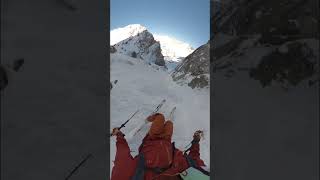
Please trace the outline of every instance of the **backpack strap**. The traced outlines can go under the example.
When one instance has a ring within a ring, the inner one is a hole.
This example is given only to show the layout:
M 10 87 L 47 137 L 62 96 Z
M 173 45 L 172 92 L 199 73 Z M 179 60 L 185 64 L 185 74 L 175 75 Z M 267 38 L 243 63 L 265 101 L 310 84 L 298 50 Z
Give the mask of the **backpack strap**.
M 140 153 L 138 156 L 139 160 L 138 158 L 138 162 L 136 168 L 135 173 L 131 179 L 132 180 L 142 180 L 144 179 L 145 167 L 145 159 L 143 153 Z
M 184 155 L 188 163 L 189 167 L 192 167 L 200 171 L 204 174 L 208 176 L 210 176 L 210 172 L 207 171 L 196 165 L 196 163 L 190 156 L 185 153 Z
M 188 155 L 185 153 L 184 152 L 184 157 L 185 157 L 187 162 L 190 167 L 198 168 L 197 167 L 199 166 L 197 166 L 195 161 Z
M 187 154 L 187 151 L 188 151 L 192 148 L 190 146 L 190 148 L 184 152 L 184 157 L 185 157 L 187 162 L 190 168 L 191 167 L 192 167 L 200 171 L 204 174 L 208 176 L 210 176 L 210 172 L 207 171 L 198 166 L 194 160 Z M 197 143 L 199 142 L 193 142 L 193 140 L 191 144 Z
M 171 167 L 174 161 L 175 149 L 176 149 L 175 146 L 175 142 L 172 142 L 172 157 L 171 161 L 172 159 L 170 166 Z

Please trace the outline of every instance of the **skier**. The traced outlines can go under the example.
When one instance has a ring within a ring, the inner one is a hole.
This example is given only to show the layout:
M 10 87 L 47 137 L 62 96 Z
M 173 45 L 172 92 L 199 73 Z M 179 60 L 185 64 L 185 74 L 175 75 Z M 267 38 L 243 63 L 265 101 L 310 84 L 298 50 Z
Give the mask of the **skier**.
M 117 149 L 114 164 L 112 171 L 111 180 L 179 180 L 188 176 L 188 173 L 197 179 L 209 179 L 209 173 L 202 168 L 206 166 L 200 158 L 199 147 L 199 142 L 201 138 L 200 131 L 196 131 L 193 136 L 193 140 L 189 149 L 190 151 L 188 154 L 176 149 L 171 141 L 173 130 L 173 124 L 171 120 L 165 121 L 164 116 L 160 113 L 156 113 L 147 117 L 147 121 L 152 123 L 149 131 L 143 140 L 139 148 L 139 154 L 135 157 L 131 156 L 129 147 L 123 133 L 118 128 L 114 128 L 112 135 L 116 136 L 117 139 L 116 144 Z

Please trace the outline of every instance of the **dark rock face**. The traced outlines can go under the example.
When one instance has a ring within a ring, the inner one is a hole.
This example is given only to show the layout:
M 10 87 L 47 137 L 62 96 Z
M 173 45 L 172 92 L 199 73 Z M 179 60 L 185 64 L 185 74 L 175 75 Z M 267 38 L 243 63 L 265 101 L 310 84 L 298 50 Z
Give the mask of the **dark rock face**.
M 113 87 L 113 86 L 111 82 L 110 83 L 110 91 Z
M 131 57 L 136 58 L 137 58 L 137 55 L 135 51 L 134 50 L 131 54 Z
M 0 66 L 0 90 L 2 91 L 8 84 L 8 80 L 7 73 L 5 69 L 1 64 Z
M 75 11 L 79 8 L 76 6 L 76 2 L 73 0 L 56 0 L 57 3 L 62 6 L 71 11 Z
M 282 52 L 278 49 L 263 57 L 259 64 L 254 68 L 250 69 L 250 76 L 255 79 L 260 81 L 263 87 L 270 85 L 271 81 L 275 81 L 295 86 L 299 83 L 304 79 L 311 76 L 315 73 L 315 68 L 316 62 L 311 60 L 315 57 L 312 50 L 307 44 L 299 42 L 291 42 L 284 47 L 287 49 L 286 52 Z
M 153 35 L 149 32 L 146 30 L 136 35 L 124 40 L 114 45 L 117 51 L 117 52 L 128 55 L 132 57 L 140 58 L 148 62 L 153 63 L 160 66 L 165 66 L 165 63 L 164 58 L 161 52 L 161 50 L 160 43 L 154 39 Z
M 229 35 L 234 35 L 243 36 L 255 34 L 262 34 L 262 38 L 261 41 L 265 43 L 273 43 L 273 41 L 280 43 L 281 40 L 297 39 L 300 37 L 280 37 L 279 35 L 287 36 L 291 35 L 316 36 L 318 39 L 318 14 L 319 9 L 314 7 L 319 7 L 319 1 L 315 0 L 295 0 L 291 1 L 285 0 L 271 0 L 267 1 L 259 0 L 240 0 L 236 1 L 226 2 L 224 0 L 222 5 L 218 2 L 211 3 L 212 9 L 216 12 L 212 18 L 213 27 L 216 32 L 222 32 Z
M 314 8 L 319 6 L 319 1 L 315 0 L 294 0 L 290 1 L 284 0 L 272 0 L 268 1 L 258 0 L 241 0 L 237 1 L 213 1 L 211 4 L 214 13 L 211 19 L 212 26 L 215 33 L 211 38 L 213 42 L 213 48 L 211 49 L 213 66 L 214 71 L 225 71 L 225 77 L 231 77 L 242 71 L 236 65 L 251 58 L 250 66 L 241 68 L 247 70 L 249 77 L 259 81 L 263 87 L 271 85 L 273 81 L 286 86 L 295 86 L 304 80 L 319 76 L 319 72 L 316 59 L 319 57 L 318 48 L 319 50 L 319 16 L 319 8 Z M 285 48 L 288 52 L 283 52 L 280 48 Z M 257 49 L 260 49 L 261 53 L 257 53 Z
M 209 83 L 209 61 L 210 57 L 209 53 L 210 49 L 209 42 L 206 44 L 201 46 L 183 60 L 176 68 L 172 75 L 173 79 L 174 80 L 181 84 L 185 83 L 192 88 L 201 88 L 208 87 Z
M 154 51 L 152 51 L 155 58 L 154 57 L 155 61 L 155 64 L 161 66 L 165 66 L 164 56 L 162 55 L 161 50 L 160 43 L 158 42 L 155 43 L 156 47 L 152 50 Z
M 203 88 L 208 86 L 209 84 L 208 78 L 206 76 L 202 75 L 198 76 L 200 77 L 197 76 L 191 80 L 188 84 L 188 86 L 189 86 L 194 89 L 195 88 Z
M 19 58 L 21 59 L 18 59 L 13 62 L 12 69 L 17 72 L 18 70 L 19 72 L 19 70 L 23 65 L 25 61 L 24 62 L 24 58 Z
M 116 49 L 114 46 L 110 46 L 110 53 L 114 53 L 118 51 Z
M 10 78 L 8 77 L 12 76 L 12 73 L 15 73 L 19 71 L 23 66 L 24 62 L 24 58 L 19 58 L 21 59 L 14 60 L 12 64 L 13 65 L 0 65 L 0 89 L 1 91 L 5 89 L 8 85 L 9 81 Z

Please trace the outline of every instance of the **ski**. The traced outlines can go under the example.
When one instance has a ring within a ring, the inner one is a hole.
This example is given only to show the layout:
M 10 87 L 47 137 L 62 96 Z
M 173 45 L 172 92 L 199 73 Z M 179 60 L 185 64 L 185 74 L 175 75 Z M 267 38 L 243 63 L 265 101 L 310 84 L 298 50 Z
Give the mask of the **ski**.
M 161 102 L 155 109 L 152 113 L 153 114 L 158 112 L 159 110 L 163 105 L 166 101 L 164 98 Z
M 166 101 L 164 98 L 161 102 L 155 109 L 151 114 L 151 115 L 157 113 Z M 144 126 L 144 125 L 148 123 L 148 122 L 145 118 L 145 123 L 142 124 L 139 128 L 133 135 L 134 136 L 141 131 Z
M 174 115 L 176 108 L 177 107 L 173 107 L 173 108 L 170 113 L 169 116 L 169 120 L 174 121 Z

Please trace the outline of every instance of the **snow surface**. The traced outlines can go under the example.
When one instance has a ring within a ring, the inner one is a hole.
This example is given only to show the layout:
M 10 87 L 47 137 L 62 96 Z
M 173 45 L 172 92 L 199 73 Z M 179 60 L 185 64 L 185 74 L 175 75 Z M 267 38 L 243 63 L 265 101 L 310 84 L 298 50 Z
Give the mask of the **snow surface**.
M 116 53 L 111 55 L 111 81 L 118 80 L 118 82 L 113 88 L 110 94 L 111 104 L 111 127 L 115 127 L 119 126 L 125 121 L 139 108 L 139 112 L 122 130 L 126 135 L 133 156 L 137 154 L 137 149 L 141 143 L 142 139 L 148 131 L 148 125 L 140 133 L 133 137 L 132 134 L 136 128 L 143 124 L 145 119 L 163 99 L 168 100 L 160 110 L 167 118 L 173 106 L 177 107 L 174 120 L 174 126 L 173 141 L 176 142 L 176 147 L 182 150 L 189 144 L 192 139 L 193 133 L 197 130 L 204 130 L 205 134 L 203 139 L 200 143 L 201 158 L 204 160 L 206 165 L 210 168 L 210 151 L 209 146 L 210 140 L 209 127 L 210 129 L 209 110 L 209 89 L 191 89 L 190 87 L 177 85 L 172 79 L 168 72 L 154 66 L 150 65 L 143 61 L 136 58 L 132 58 L 122 54 Z M 115 138 L 112 138 L 110 146 L 110 166 L 113 167 L 113 161 L 115 157 Z

